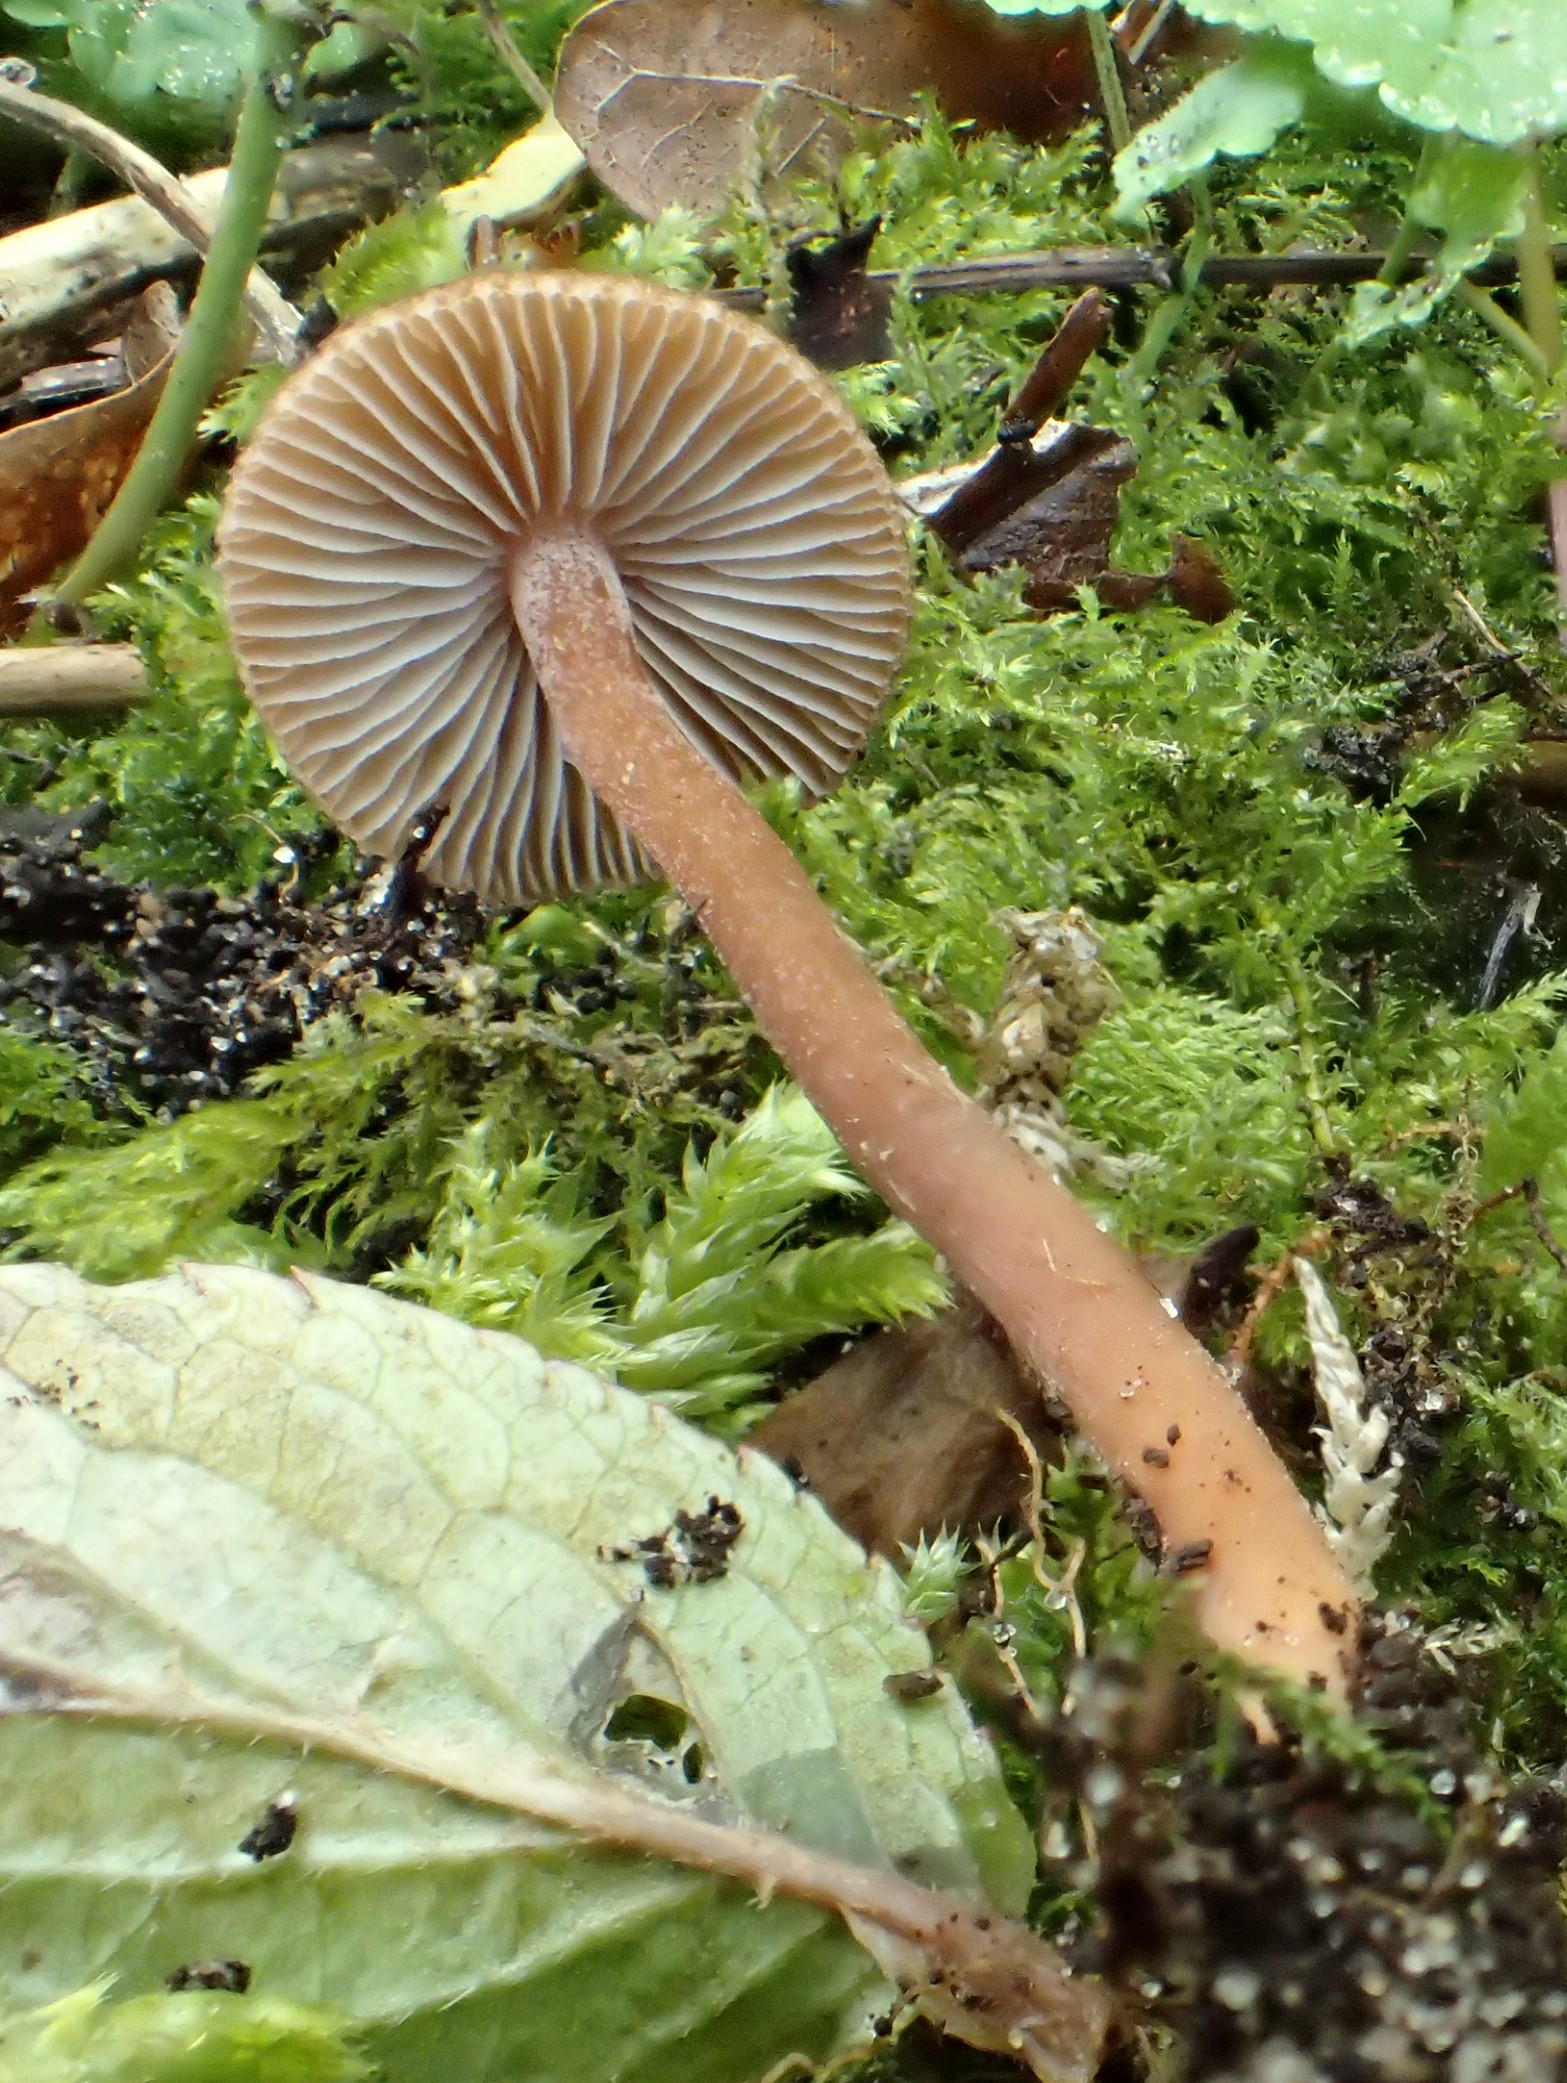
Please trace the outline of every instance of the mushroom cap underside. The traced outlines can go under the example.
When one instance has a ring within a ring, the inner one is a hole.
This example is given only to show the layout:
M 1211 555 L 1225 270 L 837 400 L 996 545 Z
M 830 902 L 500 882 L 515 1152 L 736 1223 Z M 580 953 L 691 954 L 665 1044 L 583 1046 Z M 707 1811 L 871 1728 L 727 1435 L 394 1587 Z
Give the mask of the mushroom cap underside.
M 446 813 L 420 865 L 438 882 L 507 906 L 647 878 L 653 866 L 572 766 L 510 609 L 508 563 L 532 530 L 581 524 L 605 547 L 620 577 L 639 654 L 656 693 L 705 757 L 737 780 L 791 773 L 814 795 L 835 786 L 874 721 L 906 641 L 910 587 L 903 524 L 878 458 L 836 395 L 811 365 L 760 327 L 710 301 L 589 272 L 480 275 L 384 309 L 334 335 L 279 396 L 235 471 L 220 533 L 220 565 L 235 648 L 249 693 L 299 779 L 337 824 L 369 853 L 396 854 L 427 809 Z

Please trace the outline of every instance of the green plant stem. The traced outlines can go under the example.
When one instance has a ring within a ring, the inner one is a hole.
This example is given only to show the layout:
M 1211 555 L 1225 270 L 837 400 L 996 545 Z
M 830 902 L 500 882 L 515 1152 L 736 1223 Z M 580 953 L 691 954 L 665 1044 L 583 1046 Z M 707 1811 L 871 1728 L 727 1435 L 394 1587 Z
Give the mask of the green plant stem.
M 1380 283 L 1392 286 L 1400 282 L 1423 229 L 1410 213 L 1406 212 L 1378 270 L 1376 280 Z
M 1396 286 L 1402 279 L 1425 227 L 1417 221 L 1412 207 L 1407 207 L 1375 278 L 1384 285 Z M 1418 194 L 1434 163 L 1439 146 L 1437 136 L 1428 133 L 1424 139 L 1409 192 L 1412 196 Z
M 162 394 L 134 463 L 82 555 L 54 594 L 58 602 L 77 605 L 110 580 L 135 554 L 193 452 L 200 417 L 228 370 L 247 281 L 257 256 L 284 147 L 286 121 L 274 89 L 296 69 L 309 33 L 301 26 L 264 13 L 259 18 L 255 66 L 242 104 L 227 183 L 196 294 Z
M 1549 376 L 1544 355 L 1533 335 L 1507 313 L 1492 294 L 1465 279 L 1459 286 L 1459 294 L 1466 307 L 1485 322 L 1530 368 L 1539 379 Z
M 1544 389 L 1553 386 L 1567 360 L 1560 302 L 1544 206 L 1537 147 L 1530 146 L 1524 192 L 1524 228 L 1515 242 L 1521 296 L 1528 336 L 1539 354 Z M 1550 482 L 1548 496 L 1548 525 L 1558 602 L 1563 619 L 1557 635 L 1563 648 L 1567 650 L 1567 478 L 1556 476 Z M 1567 448 L 1567 415 L 1557 412 L 1552 431 L 1557 448 Z
M 85 152 L 73 147 L 68 152 L 51 193 L 46 214 L 51 220 L 77 210 L 93 163 Z
M 1098 86 L 1112 149 L 1117 154 L 1130 144 L 1132 132 L 1120 74 L 1116 45 L 1104 14 L 1091 5 L 1086 11 L 1088 32 Z
M 1520 291 L 1528 334 L 1540 352 L 1547 377 L 1553 377 L 1561 368 L 1567 353 L 1564 343 L 1560 298 L 1556 282 L 1542 194 L 1537 150 L 1531 147 L 1524 191 L 1524 226 L 1515 243 L 1519 271 Z
M 1305 1106 L 1314 1142 L 1323 1157 L 1331 1161 L 1341 1161 L 1345 1154 L 1341 1140 L 1335 1132 L 1328 1111 L 1319 1062 L 1309 986 L 1303 966 L 1295 956 L 1287 956 L 1284 963 L 1286 984 L 1295 1014 L 1297 1050 L 1301 1066 Z

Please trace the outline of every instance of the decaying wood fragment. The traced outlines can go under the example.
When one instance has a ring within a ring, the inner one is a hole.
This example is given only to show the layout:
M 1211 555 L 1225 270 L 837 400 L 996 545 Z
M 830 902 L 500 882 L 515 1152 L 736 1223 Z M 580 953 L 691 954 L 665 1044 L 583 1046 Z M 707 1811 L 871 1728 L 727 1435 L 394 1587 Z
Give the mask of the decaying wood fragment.
M 0 240 L 0 388 L 51 362 L 65 359 L 115 329 L 117 313 L 159 277 L 187 278 L 195 272 L 196 250 L 139 197 L 127 197 L 45 221 Z M 394 207 L 423 166 L 420 148 L 403 133 L 384 131 L 369 138 L 358 136 L 322 140 L 287 155 L 279 182 L 263 250 L 289 266 L 309 266 L 325 260 L 357 225 Z M 199 209 L 210 216 L 221 197 L 227 169 L 219 168 L 195 175 L 183 184 Z
M 51 137 L 69 149 L 93 157 L 119 177 L 200 253 L 206 254 L 213 222 L 185 185 L 149 153 L 102 122 L 19 81 L 0 75 L 0 114 Z M 301 317 L 260 269 L 255 269 L 246 293 L 246 307 L 262 341 L 274 355 L 286 355 Z
M 139 652 L 132 644 L 69 644 L 44 648 L 0 650 L 0 715 L 45 715 L 93 708 L 132 706 L 148 698 L 149 692 Z

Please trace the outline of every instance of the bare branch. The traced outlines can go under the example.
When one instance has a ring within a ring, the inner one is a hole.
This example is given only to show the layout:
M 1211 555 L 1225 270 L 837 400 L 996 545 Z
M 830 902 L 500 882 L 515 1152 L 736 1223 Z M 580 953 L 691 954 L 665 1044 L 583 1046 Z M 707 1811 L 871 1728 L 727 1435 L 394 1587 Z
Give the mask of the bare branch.
M 865 278 L 870 285 L 904 285 L 914 297 L 1019 293 L 1046 288 L 1121 288 L 1145 286 L 1171 291 L 1180 272 L 1180 258 L 1172 249 L 1129 246 L 1071 247 L 996 255 L 919 267 L 906 271 L 870 271 Z M 1389 258 L 1383 251 L 1310 252 L 1275 255 L 1210 255 L 1195 273 L 1203 287 L 1234 287 L 1264 293 L 1280 286 L 1337 287 L 1377 278 Z M 1504 286 L 1517 280 L 1516 262 L 1500 256 L 1473 270 L 1466 279 L 1482 287 Z M 763 288 L 719 291 L 716 299 L 737 308 L 760 309 L 766 300 Z M 1551 249 L 1557 278 L 1567 277 L 1567 246 Z M 1420 275 L 1427 262 L 1417 255 L 1401 271 L 1400 280 Z
M 1499 1207 L 1519 1198 L 1523 1199 L 1531 1226 L 1549 1255 L 1563 1272 L 1567 1272 L 1567 1250 L 1554 1235 L 1544 1211 L 1543 1201 L 1537 1181 L 1533 1176 L 1528 1176 L 1482 1200 L 1472 1211 L 1469 1219 L 1471 1223 Z
M 131 188 L 204 257 L 211 241 L 212 222 L 184 185 L 154 157 L 109 126 L 75 108 L 0 74 L 0 113 L 98 160 Z M 268 353 L 286 361 L 290 359 L 301 315 L 260 269 L 251 272 L 245 302 Z
M 147 699 L 149 692 L 138 651 L 130 644 L 70 644 L 47 647 L 0 650 L 0 714 L 51 714 L 83 709 L 131 706 Z

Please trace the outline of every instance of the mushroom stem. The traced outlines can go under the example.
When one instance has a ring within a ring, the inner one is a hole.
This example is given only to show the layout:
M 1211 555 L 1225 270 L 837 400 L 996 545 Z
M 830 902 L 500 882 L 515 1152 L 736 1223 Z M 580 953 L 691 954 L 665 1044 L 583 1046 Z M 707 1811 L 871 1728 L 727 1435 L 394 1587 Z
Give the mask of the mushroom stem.
M 1021 1357 L 1059 1396 L 1117 1475 L 1153 1508 L 1171 1557 L 1204 1562 L 1194 1581 L 1199 1617 L 1213 1641 L 1251 1661 L 1341 1694 L 1353 1592 L 1314 1517 L 1222 1370 L 1167 1310 L 1138 1268 L 1083 1207 L 952 1083 L 895 1009 L 792 855 L 743 793 L 697 751 L 649 684 L 637 655 L 626 598 L 606 551 L 581 529 L 531 534 L 515 552 L 509 574 L 512 607 L 572 762 L 686 896 L 779 1055 L 871 1185 L 943 1255 L 1001 1325 Z

